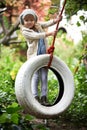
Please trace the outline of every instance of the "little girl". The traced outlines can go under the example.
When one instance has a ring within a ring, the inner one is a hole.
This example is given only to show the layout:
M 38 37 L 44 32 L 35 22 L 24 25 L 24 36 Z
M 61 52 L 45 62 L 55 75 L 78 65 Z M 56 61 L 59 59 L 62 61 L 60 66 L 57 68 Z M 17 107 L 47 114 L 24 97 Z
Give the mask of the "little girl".
M 37 55 L 37 56 L 42 54 L 46 54 L 48 46 L 47 44 L 47 40 L 46 37 L 50 36 L 54 36 L 56 32 L 57 31 L 49 32 L 45 32 L 44 29 L 55 24 L 63 18 L 59 17 L 57 19 L 46 21 L 48 22 L 38 22 L 38 18 L 34 10 L 30 9 L 26 9 L 20 14 L 20 18 L 19 16 L 21 27 L 20 25 L 22 32 L 22 33 L 26 39 L 28 47 L 27 54 L 27 59 L 32 58 Z M 34 96 L 37 100 L 41 102 L 41 104 L 46 106 L 48 105 L 47 98 L 47 68 L 44 67 L 42 68 L 36 72 L 34 74 L 32 78 L 32 92 Z M 38 87 L 39 79 L 41 79 L 41 101 L 38 95 Z

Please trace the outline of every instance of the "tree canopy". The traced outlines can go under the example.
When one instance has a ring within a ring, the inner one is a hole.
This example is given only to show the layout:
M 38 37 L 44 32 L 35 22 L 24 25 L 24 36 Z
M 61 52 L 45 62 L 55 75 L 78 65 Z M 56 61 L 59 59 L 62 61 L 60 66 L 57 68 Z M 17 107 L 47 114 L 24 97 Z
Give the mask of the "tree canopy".
M 69 17 L 75 14 L 80 10 L 84 10 L 87 11 L 87 0 L 68 0 L 66 1 L 65 12 Z M 59 6 L 60 0 L 57 0 L 58 1 L 54 0 L 50 0 L 53 2 L 51 3 L 57 6 Z M 61 1 L 65 1 L 63 0 L 61 0 Z
M 67 0 L 65 9 L 65 13 L 69 15 L 70 16 L 71 16 L 77 13 L 79 10 L 83 10 L 87 11 L 87 0 Z
M 72 16 L 72 15 L 77 13 L 77 11 L 82 10 L 82 9 L 86 11 L 87 9 L 87 0 L 67 0 L 66 3 L 65 9 L 65 13 L 70 16 Z M 40 8 L 41 6 L 45 8 L 44 9 L 46 8 L 43 6 L 47 6 L 45 7 L 49 6 L 50 1 L 52 4 L 53 5 L 55 5 L 59 7 L 60 2 L 64 0 L 48 0 L 46 1 L 42 0 L 44 1 L 36 0 L 23 0 L 22 3 L 26 3 L 30 5 L 28 6 L 31 6 L 36 5 L 34 6 L 35 8 L 39 6 Z M 2 2 L 3 3 L 7 5 L 8 4 L 11 6 L 15 5 L 16 2 L 16 4 L 21 0 L 15 1 L 17 0 L 2 0 L 4 1 L 0 0 L 0 6 Z M 42 16 L 41 9 L 40 11 L 40 12 Z M 37 10 L 39 9 L 38 7 Z M 43 10 L 42 11 L 43 13 Z

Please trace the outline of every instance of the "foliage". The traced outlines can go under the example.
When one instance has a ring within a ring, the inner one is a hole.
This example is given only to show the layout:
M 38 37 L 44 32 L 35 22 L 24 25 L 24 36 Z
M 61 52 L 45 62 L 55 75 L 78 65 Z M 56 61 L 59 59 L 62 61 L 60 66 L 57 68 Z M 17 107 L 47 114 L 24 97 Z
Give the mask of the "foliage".
M 68 114 L 70 114 L 71 118 L 71 120 L 76 121 L 74 122 L 78 121 L 79 122 L 80 121 L 85 123 L 87 120 L 87 108 L 86 110 L 87 104 L 87 86 L 86 88 L 87 84 L 87 71 L 83 65 L 81 65 L 80 64 L 79 69 L 74 78 L 75 78 L 75 85 L 76 89 L 75 92 L 75 96 L 72 104 L 69 110 L 68 109 Z
M 27 0 L 22 0 L 24 1 L 18 0 L 19 1 L 15 0 L 3 0 L 5 1 L 1 1 L 2 5 L 1 3 L 0 6 L 2 6 L 3 3 L 5 7 L 6 5 L 7 9 L 7 12 L 6 10 L 5 14 L 9 19 L 10 20 L 12 20 L 12 16 L 13 18 L 15 14 L 16 17 L 18 17 L 22 11 L 26 8 L 31 8 L 35 10 L 38 15 L 40 20 L 44 20 L 44 17 L 47 15 L 49 7 L 50 7 L 51 3 L 51 2 L 52 1 L 48 0 L 46 2 L 43 0 L 44 1 L 38 0 L 39 1 L 33 0 L 35 1 Z M 45 8 L 43 11 L 43 6 Z M 9 21 L 11 22 L 13 21 Z
M 59 85 L 57 79 L 57 78 L 51 70 L 49 70 L 48 73 L 48 95 L 49 103 L 52 104 L 55 102 L 57 95 L 58 97 L 59 89 Z
M 86 125 L 87 119 L 87 108 L 86 110 L 87 104 L 87 86 L 86 88 L 87 84 L 87 69 L 84 64 L 83 61 L 84 54 L 85 55 L 87 55 L 87 48 L 85 49 L 84 49 L 86 45 L 87 41 L 87 37 L 86 34 L 83 34 L 83 41 L 79 43 L 76 47 L 75 45 L 72 52 L 72 62 L 70 59 L 70 62 L 66 62 L 70 64 L 71 65 L 69 65 L 72 70 L 74 75 L 75 91 L 75 95 L 72 103 L 70 107 L 65 114 L 66 118 L 68 118 L 75 123 L 78 122 L 78 123 L 80 122 L 85 124 L 83 125 Z
M 51 4 L 54 5 L 58 6 L 58 8 L 60 4 L 60 0 L 47 0 L 46 2 L 44 1 L 39 1 L 41 0 L 36 1 L 26 0 L 20 1 L 22 0 L 16 1 L 18 0 L 3 0 L 5 1 L 1 1 L 0 6 L 6 5 L 4 6 L 8 5 L 10 8 L 9 7 L 7 13 L 8 11 L 9 16 L 10 15 L 9 13 L 13 13 L 11 12 L 12 10 L 10 12 L 11 6 L 13 9 L 16 8 L 15 12 L 17 13 L 16 15 L 20 14 L 20 13 L 24 8 L 32 6 L 31 8 L 33 8 L 37 13 L 40 17 L 40 19 L 44 19 L 42 18 L 45 17 L 47 15 L 48 11 L 49 7 L 50 9 Z M 70 0 L 67 0 L 66 2 L 65 11 L 66 15 L 70 16 L 69 17 L 75 14 L 80 10 L 84 10 L 86 11 L 87 9 L 87 5 L 86 7 L 87 3 L 86 0 L 72 0 L 74 1 Z M 43 10 L 43 6 L 45 9 L 46 10 Z
M 68 14 L 69 17 L 75 14 L 80 10 L 85 10 L 86 11 L 87 10 L 87 6 L 85 5 L 87 5 L 87 1 L 85 0 L 72 0 L 74 1 L 70 0 L 66 0 L 65 12 L 67 16 Z M 60 0 L 56 1 L 57 0 L 51 0 L 53 5 L 57 5 L 58 6 L 60 2 Z M 62 3 L 62 0 L 61 1 Z
M 53 5 L 55 5 L 59 6 L 60 4 L 60 0 L 51 0 Z
M 26 115 L 26 116 L 21 115 L 21 114 L 23 110 L 18 104 L 15 96 L 14 84 L 14 80 L 17 73 L 19 69 L 19 68 L 22 64 L 21 60 L 20 62 L 18 55 L 16 58 L 15 55 L 15 49 L 13 48 L 14 49 L 7 47 L 1 46 L 0 59 L 0 123 L 4 130 L 9 130 L 9 129 L 11 130 L 13 127 L 13 125 L 21 125 L 26 130 L 28 129 L 24 126 L 32 128 L 31 127 L 29 123 L 27 125 L 27 121 L 30 120 L 32 120 L 31 116 Z M 15 77 L 14 74 L 12 72 L 16 73 L 15 74 Z
M 14 102 L 14 103 L 12 103 L 11 105 L 8 105 L 6 109 L 4 108 L 4 109 L 2 108 L 2 110 L 1 111 L 4 113 L 0 116 L 0 122 L 1 124 L 8 123 L 8 124 L 10 123 L 13 122 L 14 124 L 18 124 L 18 121 L 19 121 L 19 114 L 18 114 L 18 111 L 20 110 L 20 108 L 17 103 Z M 3 112 L 4 111 L 4 112 Z
M 67 15 L 71 16 L 75 14 L 80 10 L 82 10 L 82 9 L 86 11 L 87 9 L 87 5 L 86 7 L 87 1 L 85 0 L 81 1 L 83 0 L 72 0 L 74 1 L 70 0 L 67 0 L 67 5 L 66 3 L 65 11 Z

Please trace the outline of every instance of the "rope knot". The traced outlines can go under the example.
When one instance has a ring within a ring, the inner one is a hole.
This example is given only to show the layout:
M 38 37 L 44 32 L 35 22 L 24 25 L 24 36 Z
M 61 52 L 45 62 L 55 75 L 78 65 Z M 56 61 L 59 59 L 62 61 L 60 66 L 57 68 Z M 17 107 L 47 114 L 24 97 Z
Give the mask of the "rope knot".
M 50 54 L 54 52 L 55 47 L 53 45 L 49 47 L 47 51 L 48 54 Z

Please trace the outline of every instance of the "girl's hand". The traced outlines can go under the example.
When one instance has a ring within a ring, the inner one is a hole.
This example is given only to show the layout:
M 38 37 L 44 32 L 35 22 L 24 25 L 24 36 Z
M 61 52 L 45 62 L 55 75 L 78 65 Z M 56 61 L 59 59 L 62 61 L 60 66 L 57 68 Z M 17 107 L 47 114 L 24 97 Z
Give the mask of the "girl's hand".
M 55 47 L 54 46 L 50 46 L 47 50 L 47 53 L 50 54 L 54 52 Z
M 55 25 L 56 23 L 61 21 L 62 20 L 62 16 L 61 15 L 59 16 L 55 19 L 53 21 Z

